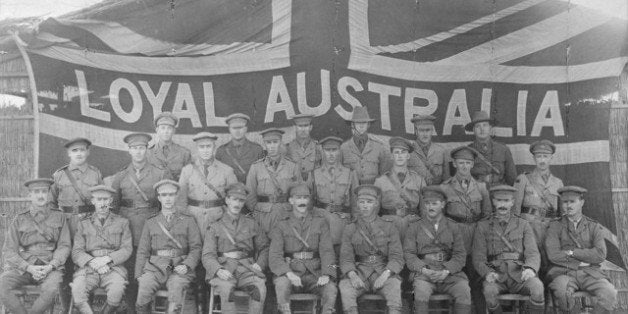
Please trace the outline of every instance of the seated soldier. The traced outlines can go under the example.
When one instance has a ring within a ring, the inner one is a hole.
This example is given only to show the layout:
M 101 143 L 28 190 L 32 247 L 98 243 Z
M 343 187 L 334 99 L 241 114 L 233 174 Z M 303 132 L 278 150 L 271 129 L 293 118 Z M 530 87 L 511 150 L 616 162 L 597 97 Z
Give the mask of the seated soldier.
M 551 264 L 547 276 L 551 282 L 549 286 L 557 302 L 558 307 L 563 311 L 568 312 L 574 305 L 572 294 L 578 290 L 584 290 L 594 295 L 597 301 L 594 313 L 608 313 L 613 310 L 617 300 L 617 289 L 610 283 L 601 269 L 600 264 L 606 260 L 606 246 L 602 228 L 600 224 L 582 214 L 586 189 L 576 186 L 567 186 L 559 189 L 564 216 L 550 224 L 545 242 L 548 258 Z
M 29 313 L 43 313 L 51 308 L 58 294 L 63 277 L 64 264 L 70 253 L 71 245 L 69 226 L 63 213 L 51 208 L 48 196 L 53 180 L 44 178 L 27 181 L 25 185 L 29 190 L 30 205 L 28 209 L 18 214 L 8 227 L 3 249 L 3 255 L 5 262 L 5 270 L 0 277 L 0 302 L 12 313 L 26 314 L 27 312 L 20 300 L 15 296 L 15 292 L 25 285 L 40 285 L 41 293 L 33 303 Z
M 195 280 L 195 269 L 200 259 L 202 247 L 199 229 L 193 217 L 182 213 L 175 205 L 179 186 L 177 182 L 166 179 L 155 183 L 154 188 L 161 206 L 161 213 L 150 218 L 144 226 L 138 247 L 135 271 L 138 282 L 138 294 L 136 304 L 136 310 L 137 314 L 150 313 L 149 306 L 154 294 L 165 285 L 168 291 L 168 313 L 186 313 L 182 310 L 184 290 Z
M 493 205 L 495 209 L 494 215 L 488 219 L 479 222 L 474 235 L 472 257 L 474 267 L 480 276 L 484 278 L 483 287 L 488 310 L 492 313 L 501 313 L 501 307 L 497 297 L 500 293 L 505 292 L 530 295 L 530 300 L 528 306 L 528 313 L 544 313 L 544 289 L 543 284 L 537 276 L 540 265 L 540 257 L 533 230 L 527 221 L 512 214 L 516 189 L 507 185 L 498 185 L 490 189 Z
M 340 263 L 341 273 L 346 276 L 339 284 L 344 312 L 352 314 L 358 314 L 357 298 L 367 292 L 376 293 L 385 297 L 389 314 L 401 313 L 402 306 L 401 299 L 401 280 L 398 275 L 404 264 L 402 247 L 398 232 L 391 218 L 384 218 L 378 217 L 381 195 L 381 190 L 373 185 L 362 185 L 356 188 L 358 212 L 358 218 L 344 229 L 340 253 Z
M 412 273 L 414 292 L 414 314 L 427 313 L 429 298 L 434 293 L 445 293 L 450 295 L 455 299 L 454 313 L 458 314 L 471 313 L 471 299 L 469 283 L 466 275 L 462 270 L 465 264 L 467 254 L 462 233 L 456 222 L 444 216 L 443 212 L 446 202 L 446 195 L 440 186 L 429 186 L 422 189 L 422 197 L 425 207 L 425 211 L 423 219 L 410 223 L 404 242 L 404 256 L 409 269 Z
M 293 210 L 284 214 L 283 218 L 278 220 L 270 236 L 269 263 L 270 269 L 275 276 L 274 282 L 275 286 L 279 311 L 285 314 L 291 312 L 289 299 L 292 292 L 316 293 L 321 297 L 322 313 L 334 313 L 337 289 L 332 279 L 336 277 L 335 255 L 332 243 L 328 224 L 324 217 L 311 209 L 311 197 L 310 190 L 307 185 L 302 183 L 292 187 L 289 192 L 289 201 Z
M 74 239 L 74 245 L 72 251 L 72 258 L 74 262 L 80 269 L 74 273 L 74 278 L 71 286 L 75 307 L 82 313 L 93 313 L 88 301 L 90 291 L 103 286 L 107 293 L 107 302 L 101 313 L 115 313 L 116 309 L 120 304 L 127 284 L 127 271 L 123 264 L 132 255 L 132 237 L 128 220 L 109 211 L 115 190 L 105 185 L 99 185 L 89 188 L 92 203 L 95 207 L 95 212 L 79 221 Z
M 204 242 L 202 259 L 203 265 L 207 271 L 206 279 L 212 287 L 212 289 L 216 289 L 221 299 L 221 307 L 222 313 L 236 313 L 236 305 L 233 298 L 233 293 L 236 288 L 242 289 L 250 295 L 249 314 L 262 314 L 266 293 L 265 276 L 262 271 L 268 265 L 268 239 L 255 220 L 241 214 L 243 208 L 249 192 L 244 184 L 238 182 L 226 187 L 226 196 L 223 216 L 217 221 L 211 224 L 206 233 Z

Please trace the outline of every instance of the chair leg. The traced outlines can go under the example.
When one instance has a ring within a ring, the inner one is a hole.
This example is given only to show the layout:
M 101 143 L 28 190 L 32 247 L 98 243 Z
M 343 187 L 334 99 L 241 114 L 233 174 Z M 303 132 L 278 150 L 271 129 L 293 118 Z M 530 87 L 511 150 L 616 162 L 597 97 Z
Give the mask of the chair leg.
M 209 290 L 209 314 L 213 314 L 214 312 L 214 300 L 215 298 L 213 289 L 210 285 Z

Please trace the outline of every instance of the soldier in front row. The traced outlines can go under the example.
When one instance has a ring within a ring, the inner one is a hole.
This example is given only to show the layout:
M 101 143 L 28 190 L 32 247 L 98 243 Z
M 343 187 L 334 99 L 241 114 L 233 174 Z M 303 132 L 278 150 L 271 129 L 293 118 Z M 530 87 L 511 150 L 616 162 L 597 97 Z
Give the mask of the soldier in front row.
M 403 251 L 398 232 L 391 218 L 382 218 L 378 217 L 381 195 L 381 190 L 373 185 L 360 185 L 355 192 L 357 196 L 358 216 L 353 223 L 347 226 L 344 231 L 340 253 L 340 269 L 345 278 L 340 281 L 339 286 L 345 314 L 358 314 L 357 299 L 362 295 L 369 292 L 381 294 L 385 299 L 388 309 L 387 313 L 393 314 L 400 313 L 402 308 L 401 295 L 401 279 L 399 275 L 404 266 Z
M 89 303 L 89 293 L 98 287 L 102 287 L 106 290 L 107 296 L 106 304 L 100 313 L 115 313 L 122 300 L 128 280 L 127 271 L 124 264 L 132 253 L 132 237 L 128 220 L 110 211 L 111 203 L 116 190 L 104 185 L 99 185 L 88 189 L 92 196 L 91 202 L 95 207 L 95 212 L 79 222 L 72 251 L 72 259 L 79 268 L 74 274 L 74 278 L 71 286 L 74 305 L 81 313 L 93 313 Z
M 446 195 L 440 186 L 429 186 L 422 189 L 422 198 L 425 205 L 425 211 L 423 218 L 410 224 L 404 240 L 404 256 L 413 281 L 414 293 L 414 314 L 428 313 L 428 304 L 430 296 L 434 293 L 446 293 L 452 296 L 455 302 L 454 309 L 454 314 L 464 314 L 471 313 L 471 297 L 469 283 L 466 275 L 462 270 L 465 264 L 467 254 L 464 244 L 464 240 L 456 222 L 445 217 L 443 213 L 446 202 Z
M 150 313 L 150 304 L 154 294 L 165 286 L 168 291 L 168 313 L 187 313 L 182 309 L 184 302 L 184 292 L 195 279 L 196 267 L 200 260 L 202 246 L 200 233 L 193 217 L 183 213 L 176 207 L 176 201 L 179 185 L 176 181 L 168 180 L 163 180 L 156 183 L 153 187 L 161 204 L 161 212 L 148 220 L 144 226 L 137 252 L 135 272 L 138 283 L 138 294 L 136 304 L 136 310 L 138 314 Z
M 547 276 L 551 281 L 549 285 L 559 308 L 565 312 L 569 312 L 574 305 L 572 294 L 576 291 L 583 290 L 593 294 L 597 301 L 595 313 L 611 313 L 617 301 L 617 289 L 610 283 L 601 269 L 600 264 L 606 260 L 606 246 L 602 226 L 598 223 L 582 214 L 586 189 L 576 186 L 566 186 L 558 190 L 561 199 L 564 216 L 550 224 L 545 242 L 547 255 L 551 264 Z
M 5 263 L 4 271 L 0 277 L 0 301 L 11 313 L 26 314 L 26 309 L 15 294 L 23 285 L 40 285 L 41 293 L 35 301 L 28 313 L 44 313 L 52 306 L 58 294 L 63 277 L 64 264 L 70 253 L 71 243 L 68 224 L 63 213 L 52 209 L 49 200 L 50 187 L 54 181 L 50 179 L 41 178 L 28 181 L 24 184 L 29 190 L 30 203 L 28 210 L 22 212 L 17 215 L 8 228 L 3 248 Z
M 237 312 L 233 294 L 236 288 L 246 291 L 251 297 L 247 310 L 251 314 L 262 314 L 266 293 L 265 276 L 263 271 L 268 265 L 268 250 L 269 242 L 266 235 L 261 228 L 252 218 L 242 215 L 242 210 L 249 192 L 243 184 L 238 182 L 227 187 L 224 210 L 224 215 L 217 221 L 211 224 L 205 235 L 202 256 L 202 262 L 207 272 L 206 279 L 221 298 L 221 309 L 223 313 L 231 314 Z
M 501 313 L 501 307 L 497 298 L 500 293 L 506 292 L 530 295 L 528 313 L 544 313 L 544 289 L 543 284 L 537 276 L 540 265 L 540 256 L 533 231 L 528 222 L 512 214 L 512 209 L 514 205 L 514 194 L 516 189 L 507 185 L 498 185 L 490 189 L 495 212 L 491 218 L 479 222 L 476 229 L 473 242 L 473 265 L 480 276 L 484 278 L 483 290 L 489 312 L 494 313 Z
M 269 263 L 270 269 L 275 276 L 274 281 L 279 312 L 286 314 L 291 313 L 290 304 L 290 296 L 293 291 L 305 292 L 318 294 L 321 298 L 322 314 L 334 313 L 337 291 L 335 283 L 336 274 L 335 255 L 330 235 L 328 224 L 324 217 L 311 209 L 311 195 L 310 190 L 306 184 L 302 183 L 292 187 L 289 192 L 289 200 L 292 210 L 284 215 L 282 219 L 277 222 L 270 236 Z

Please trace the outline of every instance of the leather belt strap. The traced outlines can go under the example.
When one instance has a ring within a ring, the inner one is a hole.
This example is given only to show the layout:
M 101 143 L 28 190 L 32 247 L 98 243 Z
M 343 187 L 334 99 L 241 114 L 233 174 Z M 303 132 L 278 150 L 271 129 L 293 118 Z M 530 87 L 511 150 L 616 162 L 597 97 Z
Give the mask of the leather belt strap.
M 203 172 L 197 165 L 193 165 L 193 167 L 201 177 L 203 179 L 203 183 L 211 190 L 220 198 L 224 198 L 224 197 L 223 193 L 218 190 L 215 186 L 210 183 L 206 175 L 205 176 Z
M 489 256 L 489 261 L 498 260 L 520 260 L 521 258 L 521 254 L 516 252 L 502 252 L 502 253 L 494 255 Z
M 64 167 L 64 172 L 68 178 L 71 184 L 74 189 L 78 194 L 80 199 L 81 199 L 84 204 L 88 204 L 90 203 L 90 199 L 85 195 L 83 193 L 78 186 L 76 179 L 72 174 L 68 167 Z
M 447 215 L 447 217 L 459 223 L 475 223 L 476 221 L 475 217 L 462 217 Z
M 385 263 L 388 261 L 387 260 L 384 256 L 380 255 L 370 255 L 366 256 L 357 256 L 357 258 L 358 262 L 363 263 Z
M 153 256 L 166 257 L 175 258 L 183 255 L 180 249 L 163 249 L 161 250 L 157 250 L 153 251 Z
M 449 261 L 450 257 L 446 252 L 432 252 L 434 253 L 419 254 L 418 257 L 421 258 L 431 260 L 437 262 L 444 262 Z
M 115 251 L 108 249 L 97 249 L 99 250 L 94 250 L 90 252 L 90 256 L 91 255 L 95 257 L 99 257 L 106 256 Z
M 72 214 L 86 213 L 93 212 L 94 210 L 94 206 L 92 205 L 79 205 L 77 206 L 60 206 L 60 209 L 65 213 L 74 213 Z
M 162 231 L 170 240 L 174 242 L 176 246 L 180 249 L 183 249 L 183 247 L 181 243 L 170 234 L 170 233 L 161 222 L 157 222 L 157 223 Z
M 282 194 L 278 196 L 274 195 L 262 195 L 257 197 L 258 202 L 265 203 L 284 203 L 288 202 L 288 198 L 287 194 Z
M 318 252 L 304 251 L 302 252 L 288 253 L 283 256 L 288 257 L 295 259 L 304 260 L 308 260 L 316 258 L 320 257 L 319 256 Z
M 345 212 L 344 207 L 343 205 L 338 204 L 326 203 L 316 200 L 314 203 L 314 207 L 323 208 L 321 209 L 326 209 L 330 212 L 334 213 L 335 212 Z
M 57 246 L 53 243 L 35 243 L 26 247 L 26 251 L 54 251 L 56 247 Z
M 525 207 L 525 206 L 521 208 L 521 214 L 539 215 L 542 219 L 543 218 L 546 216 L 547 211 L 545 208 L 535 207 Z
M 250 257 L 248 253 L 243 251 L 233 251 L 229 252 L 223 252 L 218 254 L 220 257 L 224 257 L 234 259 L 242 259 Z
M 223 199 L 211 200 L 206 200 L 202 201 L 189 198 L 187 200 L 189 206 L 193 206 L 205 208 L 219 207 L 225 205 L 225 203 Z
M 137 201 L 130 199 L 123 199 L 119 201 L 119 205 L 120 207 L 133 208 L 142 208 L 157 207 L 157 205 L 158 201 L 154 200 L 149 200 L 148 202 L 142 201 Z

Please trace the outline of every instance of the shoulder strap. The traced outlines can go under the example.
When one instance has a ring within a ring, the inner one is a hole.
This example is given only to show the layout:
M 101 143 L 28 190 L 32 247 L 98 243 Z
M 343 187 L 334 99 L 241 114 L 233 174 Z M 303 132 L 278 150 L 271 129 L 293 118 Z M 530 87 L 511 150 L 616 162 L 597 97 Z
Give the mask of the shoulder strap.
M 578 239 L 575 236 L 571 231 L 569 228 L 569 226 L 567 226 L 567 232 L 572 241 L 575 243 L 578 249 L 582 249 L 582 246 Z M 570 223 L 569 221 L 568 223 Z
M 495 174 L 500 175 L 501 175 L 501 172 L 492 164 L 490 160 L 489 160 L 480 152 L 481 153 L 477 154 L 477 158 L 483 163 L 489 167 Z
M 198 167 L 197 165 L 192 165 L 193 169 L 200 175 L 203 180 L 203 183 L 211 190 L 220 198 L 224 198 L 224 196 L 215 186 L 211 184 L 207 178 L 203 173 Z
M 497 231 L 497 228 L 493 228 L 494 233 L 499 236 L 501 241 L 506 245 L 511 252 L 516 252 L 521 253 L 520 250 L 516 249 L 508 240 L 504 235 L 504 234 Z
M 232 155 L 229 149 L 228 145 L 225 146 L 225 151 L 227 155 L 231 158 L 232 161 L 238 169 L 242 174 L 246 174 L 245 170 L 244 169 L 239 163 L 236 158 Z
M 180 249 L 183 249 L 183 247 L 179 241 L 174 238 L 161 222 L 157 222 L 160 228 L 167 237 L 174 242 L 176 246 Z
M 131 174 L 126 175 L 136 189 L 140 194 L 143 200 L 147 202 L 149 201 L 149 199 L 146 194 L 142 191 L 135 179 L 133 178 Z
M 265 165 L 263 165 L 263 167 L 271 179 L 271 183 L 273 184 L 277 191 L 284 195 L 285 192 L 281 187 L 275 175 L 269 171 L 268 167 Z
M 233 237 L 224 226 L 221 222 L 220 226 L 222 230 L 225 234 L 230 242 L 235 246 L 236 244 L 236 242 L 234 238 Z
M 419 224 L 419 225 L 425 234 L 433 241 L 435 240 L 435 236 L 431 233 L 429 229 L 428 229 L 420 223 Z
M 553 206 L 551 202 L 547 199 L 545 195 L 533 181 L 530 180 L 528 176 L 529 174 L 524 175 L 524 176 L 526 179 L 527 183 L 531 185 L 531 186 L 537 193 L 540 197 L 546 204 L 549 208 L 553 208 Z
M 51 235 L 45 232 L 44 231 L 38 223 L 34 220 L 32 220 L 34 224 L 34 226 L 37 232 L 38 233 L 46 239 L 46 240 L 50 242 L 54 241 L 54 237 Z
M 359 232 L 365 240 L 369 245 L 370 246 L 374 249 L 378 251 L 380 250 L 374 244 L 372 241 L 366 234 L 359 226 L 356 226 Z
M 291 228 L 293 231 L 298 240 L 302 242 L 304 246 L 308 249 L 310 249 L 310 245 L 307 243 L 307 239 L 309 238 L 311 227 L 311 223 L 310 226 L 308 228 L 305 239 L 302 237 L 294 227 Z
M 90 204 L 89 198 L 86 197 L 79 188 L 76 180 L 69 170 L 69 167 L 65 167 L 63 171 L 66 175 L 70 181 L 72 186 L 76 191 L 83 202 L 86 205 Z

